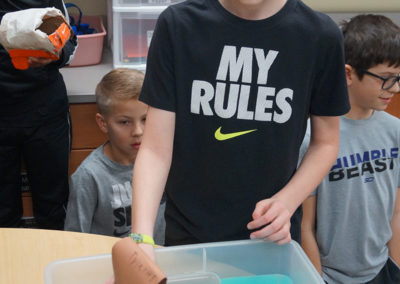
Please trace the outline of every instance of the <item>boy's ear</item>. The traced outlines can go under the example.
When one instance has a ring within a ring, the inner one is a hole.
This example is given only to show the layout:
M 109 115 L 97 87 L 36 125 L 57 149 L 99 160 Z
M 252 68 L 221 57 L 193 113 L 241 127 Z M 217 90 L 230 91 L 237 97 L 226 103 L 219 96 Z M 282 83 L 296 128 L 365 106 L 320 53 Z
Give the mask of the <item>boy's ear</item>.
M 96 121 L 100 129 L 103 133 L 108 133 L 107 123 L 106 122 L 104 118 L 100 113 L 96 113 L 95 117 L 96 119 Z
M 347 86 L 350 86 L 352 82 L 353 78 L 353 69 L 351 65 L 347 64 L 345 64 L 345 72 L 346 76 Z

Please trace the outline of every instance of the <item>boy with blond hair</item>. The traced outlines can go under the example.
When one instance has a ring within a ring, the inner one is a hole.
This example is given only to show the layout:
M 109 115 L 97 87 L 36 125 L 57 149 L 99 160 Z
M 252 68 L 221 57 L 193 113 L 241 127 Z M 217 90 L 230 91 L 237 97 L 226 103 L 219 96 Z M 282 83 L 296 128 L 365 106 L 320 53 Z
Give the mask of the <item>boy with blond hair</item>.
M 65 230 L 79 231 L 120 237 L 127 236 L 131 230 L 131 189 L 133 165 L 141 142 L 147 114 L 147 105 L 139 101 L 138 97 L 141 90 L 144 76 L 141 71 L 130 69 L 120 68 L 111 71 L 103 77 L 96 89 L 96 100 L 99 111 L 96 115 L 96 121 L 101 131 L 108 135 L 107 142 L 92 152 L 82 163 L 71 177 L 71 185 Z M 164 227 L 163 222 L 163 204 L 159 212 L 159 216 L 156 226 L 156 240 L 157 244 L 163 244 Z
M 400 283 L 400 196 L 399 192 L 400 182 L 400 162 L 399 157 L 400 139 L 400 120 L 384 111 L 395 94 L 400 92 L 400 28 L 385 16 L 375 15 L 359 15 L 342 24 L 345 47 L 346 73 L 351 109 L 347 114 L 341 117 L 340 128 L 340 147 L 336 162 L 316 190 L 303 204 L 302 245 L 305 251 L 328 284 L 344 283 L 395 284 Z M 309 138 L 307 135 L 302 147 L 303 152 L 307 147 Z

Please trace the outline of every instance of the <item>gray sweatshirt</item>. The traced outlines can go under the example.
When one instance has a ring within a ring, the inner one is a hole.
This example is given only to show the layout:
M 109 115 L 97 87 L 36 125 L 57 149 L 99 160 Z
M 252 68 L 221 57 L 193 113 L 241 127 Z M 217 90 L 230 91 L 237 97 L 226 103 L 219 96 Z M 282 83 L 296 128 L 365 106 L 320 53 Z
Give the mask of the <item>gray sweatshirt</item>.
M 91 153 L 82 163 L 71 177 L 70 182 L 70 193 L 64 230 L 99 234 L 120 237 L 125 237 L 131 232 L 131 203 L 132 177 L 133 165 L 121 165 L 109 159 L 104 153 L 102 145 Z M 156 244 L 163 245 L 165 233 L 165 223 L 164 218 L 165 202 L 160 205 L 154 231 L 154 239 Z

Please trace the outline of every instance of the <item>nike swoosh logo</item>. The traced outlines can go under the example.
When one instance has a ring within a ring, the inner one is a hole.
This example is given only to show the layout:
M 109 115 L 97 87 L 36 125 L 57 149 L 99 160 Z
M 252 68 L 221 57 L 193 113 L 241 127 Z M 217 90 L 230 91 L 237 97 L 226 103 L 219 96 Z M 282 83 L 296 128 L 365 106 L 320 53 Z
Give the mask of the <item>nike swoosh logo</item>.
M 236 137 L 250 133 L 257 130 L 257 129 L 243 131 L 230 133 L 221 133 L 221 128 L 223 127 L 219 127 L 215 132 L 215 138 L 220 141 L 231 139 Z
M 121 236 L 125 235 L 131 231 L 129 230 L 128 230 L 125 232 L 119 233 L 121 232 L 118 232 L 115 228 L 113 234 L 113 235 L 117 237 L 121 237 Z

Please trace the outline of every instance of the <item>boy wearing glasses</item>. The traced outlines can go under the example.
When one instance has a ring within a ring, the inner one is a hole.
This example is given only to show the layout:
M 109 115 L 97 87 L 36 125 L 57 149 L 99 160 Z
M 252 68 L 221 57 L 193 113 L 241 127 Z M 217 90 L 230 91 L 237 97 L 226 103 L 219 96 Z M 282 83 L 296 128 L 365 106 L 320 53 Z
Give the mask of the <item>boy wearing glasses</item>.
M 328 174 L 313 194 L 303 202 L 302 246 L 309 257 L 326 282 L 330 284 L 335 283 L 400 283 L 400 196 L 399 192 L 400 180 L 400 163 L 399 158 L 400 136 L 400 120 L 384 111 L 394 95 L 400 91 L 400 28 L 385 16 L 371 15 L 358 15 L 342 25 L 345 47 L 346 73 L 351 109 L 347 114 L 341 117 L 340 128 L 340 144 L 338 158 Z M 303 153 L 306 148 L 308 135 L 302 147 Z

